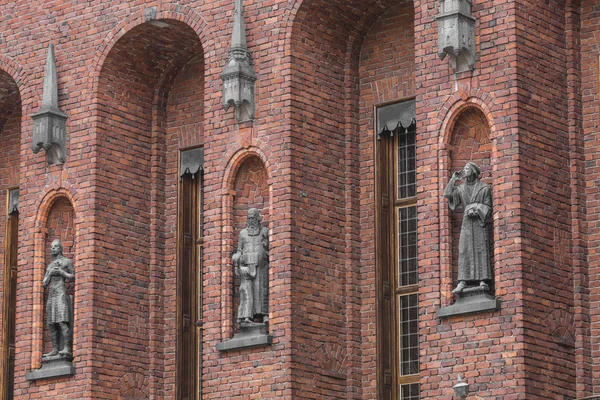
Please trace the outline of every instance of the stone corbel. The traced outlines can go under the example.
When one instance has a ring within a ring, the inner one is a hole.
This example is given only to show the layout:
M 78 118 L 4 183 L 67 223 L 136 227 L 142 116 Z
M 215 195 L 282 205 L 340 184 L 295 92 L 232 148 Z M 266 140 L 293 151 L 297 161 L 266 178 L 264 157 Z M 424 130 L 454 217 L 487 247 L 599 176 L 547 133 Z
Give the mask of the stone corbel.
M 472 4 L 472 0 L 441 0 L 441 8 L 440 13 L 437 18 L 438 24 L 438 55 L 442 60 L 448 55 L 451 60 L 453 69 L 455 73 L 463 72 L 475 69 L 476 56 L 475 37 L 475 25 L 476 21 L 471 12 Z

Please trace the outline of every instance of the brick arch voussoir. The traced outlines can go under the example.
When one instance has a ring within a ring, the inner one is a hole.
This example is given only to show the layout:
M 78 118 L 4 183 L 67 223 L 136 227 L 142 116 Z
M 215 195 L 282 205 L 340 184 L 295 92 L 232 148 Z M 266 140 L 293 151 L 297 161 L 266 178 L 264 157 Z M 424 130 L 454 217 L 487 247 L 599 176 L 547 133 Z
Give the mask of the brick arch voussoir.
M 10 57 L 0 54 L 0 69 L 9 75 L 15 83 L 18 89 L 22 105 L 31 103 L 34 99 L 34 94 L 29 84 L 28 76 L 23 73 L 23 67 Z
M 570 7 L 577 10 L 580 10 L 584 2 L 584 0 L 567 0 L 566 3 L 566 9 L 568 9 Z
M 280 38 L 285 39 L 285 56 L 291 55 L 293 34 L 293 30 L 295 23 L 300 16 L 299 11 L 302 6 L 310 0 L 291 0 L 288 4 L 282 24 L 282 30 Z M 359 34 L 352 38 L 349 39 L 349 45 L 351 48 L 357 45 L 357 41 L 362 40 L 363 35 Z M 417 2 L 413 0 L 413 6 L 416 13 L 417 9 Z M 364 26 L 360 27 L 364 29 Z
M 156 19 L 169 19 L 176 20 L 185 24 L 195 31 L 202 45 L 203 50 L 205 66 L 208 64 L 206 60 L 215 55 L 215 49 L 216 39 L 213 33 L 205 19 L 199 12 L 188 6 L 178 4 L 174 2 L 172 3 L 161 3 L 157 8 Z M 92 93 L 97 93 L 103 66 L 110 52 L 118 41 L 125 35 L 134 28 L 147 22 L 144 15 L 144 9 L 140 8 L 121 21 L 109 32 L 104 41 L 97 49 L 95 58 L 88 78 L 91 82 L 92 86 Z M 95 97 L 93 104 L 97 105 L 97 97 Z
M 261 160 L 267 174 L 267 184 L 270 185 L 272 177 L 272 171 L 270 163 L 268 161 L 268 155 L 263 152 L 260 147 L 252 146 L 235 150 L 236 149 L 230 149 L 225 157 L 223 162 L 220 167 L 221 169 L 225 171 L 222 184 L 223 191 L 233 188 L 237 174 L 242 164 L 250 157 L 256 157 Z
M 63 186 L 53 183 L 55 184 L 48 184 L 41 192 L 35 200 L 35 209 L 38 210 L 36 218 L 36 230 L 42 230 L 46 225 L 47 219 L 52 207 L 59 199 L 64 198 L 69 201 L 73 208 L 75 216 L 74 222 L 77 226 L 77 204 L 79 196 L 75 187 L 69 183 Z
M 451 141 L 454 125 L 460 115 L 466 110 L 470 108 L 476 108 L 480 110 L 486 118 L 490 131 L 490 141 L 495 138 L 497 131 L 493 116 L 496 111 L 497 106 L 492 97 L 487 93 L 480 89 L 476 89 L 469 92 L 462 90 L 455 93 L 449 97 L 441 108 L 440 117 L 441 115 L 439 129 L 440 133 L 439 140 L 441 147 L 447 147 Z

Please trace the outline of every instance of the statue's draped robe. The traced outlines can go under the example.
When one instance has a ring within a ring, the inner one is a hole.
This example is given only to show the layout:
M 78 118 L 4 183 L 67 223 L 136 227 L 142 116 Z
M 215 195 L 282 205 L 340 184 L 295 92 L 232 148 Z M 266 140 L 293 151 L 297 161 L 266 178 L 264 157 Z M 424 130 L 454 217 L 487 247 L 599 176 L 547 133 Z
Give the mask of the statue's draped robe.
M 458 280 L 468 282 L 493 280 L 491 264 L 488 224 L 492 211 L 492 199 L 490 186 L 477 180 L 472 184 L 465 182 L 452 188 L 447 196 L 450 209 L 454 211 L 458 206 L 462 205 L 464 209 L 463 219 L 460 233 L 458 269 Z M 468 216 L 468 211 L 473 209 L 477 212 L 475 217 Z
M 254 267 L 241 266 L 239 271 L 239 275 L 241 278 L 241 282 L 239 290 L 240 292 L 240 304 L 238 308 L 238 314 L 237 318 L 240 320 L 248 318 L 253 318 L 254 305 L 253 290 L 255 271 Z
M 240 266 L 254 267 L 256 272 L 256 276 L 253 281 L 253 317 L 260 317 L 268 316 L 268 277 L 269 273 L 268 244 L 268 228 L 263 227 L 254 231 L 247 228 L 243 229 L 240 235 L 238 247 L 238 253 L 241 255 L 240 260 Z
M 55 275 L 50 277 L 49 273 L 54 266 L 58 265 L 60 269 L 64 270 L 70 274 L 74 274 L 74 270 L 72 261 L 65 257 L 59 257 L 48 265 L 44 281 L 47 282 L 48 289 L 48 298 L 46 307 L 47 323 L 51 324 L 63 322 L 71 322 L 69 297 L 66 290 L 65 282 L 65 278 L 59 275 Z

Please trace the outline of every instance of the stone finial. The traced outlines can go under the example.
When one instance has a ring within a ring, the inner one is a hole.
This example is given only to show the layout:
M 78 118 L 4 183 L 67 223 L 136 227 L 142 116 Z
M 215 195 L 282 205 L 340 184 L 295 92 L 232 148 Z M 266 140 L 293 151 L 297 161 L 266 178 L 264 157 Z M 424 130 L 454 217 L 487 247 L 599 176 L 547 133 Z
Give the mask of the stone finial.
M 452 387 L 455 393 L 455 394 L 459 399 L 464 400 L 468 396 L 469 392 L 469 384 L 464 381 L 463 380 L 461 375 L 459 373 L 458 378 L 458 383 Z
M 223 107 L 227 110 L 233 105 L 236 110 L 236 117 L 238 121 L 251 120 L 255 118 L 255 82 L 257 78 L 252 65 L 251 54 L 248 49 L 246 44 L 246 40 L 242 0 L 235 0 L 234 22 L 231 47 L 229 51 L 229 55 L 228 62 L 221 75 L 223 82 Z
M 438 24 L 438 56 L 443 60 L 448 54 L 452 62 L 452 67 L 455 73 L 471 70 L 475 68 L 476 55 L 475 40 L 475 18 L 471 15 L 472 0 L 441 0 L 441 11 L 437 18 Z
M 54 53 L 54 46 L 50 44 L 48 50 L 44 76 L 42 101 L 42 105 L 40 109 L 36 114 L 32 115 L 33 123 L 33 138 L 32 149 L 34 153 L 38 153 L 42 148 L 46 151 L 48 164 L 63 164 L 66 160 L 66 124 L 67 116 L 58 108 L 58 91 L 56 65 Z

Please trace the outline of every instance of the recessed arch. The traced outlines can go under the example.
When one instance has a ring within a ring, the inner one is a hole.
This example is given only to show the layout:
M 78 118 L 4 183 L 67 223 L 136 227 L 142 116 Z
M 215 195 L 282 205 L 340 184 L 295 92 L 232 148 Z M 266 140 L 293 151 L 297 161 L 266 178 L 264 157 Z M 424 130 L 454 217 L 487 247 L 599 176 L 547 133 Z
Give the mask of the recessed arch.
M 96 101 L 97 157 L 99 201 L 107 205 L 99 210 L 99 218 L 107 218 L 107 229 L 100 234 L 102 243 L 107 249 L 117 245 L 123 252 L 121 262 L 129 267 L 121 268 L 100 248 L 99 269 L 104 272 L 99 281 L 106 279 L 116 282 L 105 294 L 112 299 L 127 304 L 136 304 L 122 310 L 122 318 L 137 322 L 135 327 L 126 332 L 114 330 L 116 336 L 125 336 L 132 345 L 146 346 L 151 350 L 142 357 L 131 358 L 122 353 L 121 373 L 131 370 L 144 371 L 151 387 L 172 398 L 183 398 L 198 390 L 199 357 L 187 357 L 182 365 L 183 356 L 165 360 L 156 355 L 165 352 L 192 354 L 196 350 L 181 347 L 182 342 L 195 343 L 198 333 L 196 320 L 191 331 L 181 310 L 196 309 L 193 305 L 183 307 L 182 302 L 197 298 L 195 294 L 184 296 L 182 282 L 186 282 L 179 267 L 183 252 L 172 250 L 180 247 L 180 196 L 179 152 L 185 149 L 203 146 L 204 103 L 205 83 L 204 79 L 205 57 L 203 42 L 207 40 L 203 30 L 204 22 L 196 13 L 194 19 L 180 11 L 164 4 L 156 13 L 156 20 L 145 22 L 139 14 L 123 22 L 124 31 L 115 31 L 96 68 L 97 76 L 94 82 Z M 174 370 L 163 380 L 150 370 Z M 166 336 L 178 337 L 175 342 L 163 340 Z M 107 346 L 99 352 L 111 352 Z M 150 320 L 164 322 L 149 324 Z
M 0 330 L 2 334 L 0 338 L 0 398 L 12 398 L 13 394 L 16 350 L 17 274 L 19 215 L 19 210 L 13 210 L 9 205 L 10 192 L 18 189 L 20 182 L 20 145 L 21 139 L 22 103 L 21 92 L 23 85 L 20 76 L 21 69 L 13 60 L 5 56 L 0 56 L 0 222 L 0 244 L 0 275 L 2 282 L 0 289 Z
M 391 373 L 396 356 L 384 356 L 386 351 L 390 354 L 396 351 L 383 343 L 384 334 L 391 341 L 396 330 L 380 328 L 383 313 L 378 287 L 382 286 L 375 260 L 380 249 L 375 245 L 377 201 L 374 194 L 376 151 L 377 145 L 373 127 L 375 106 L 408 98 L 414 99 L 414 49 L 415 3 L 411 1 L 336 1 L 306 0 L 293 3 L 286 34 L 286 46 L 290 52 L 292 66 L 291 89 L 291 161 L 297 176 L 291 183 L 292 196 L 298 196 L 293 230 L 300 233 L 293 237 L 295 248 L 319 248 L 319 258 L 310 254 L 300 254 L 294 258 L 292 267 L 301 281 L 310 280 L 314 291 L 303 295 L 306 303 L 318 305 L 321 309 L 297 308 L 294 312 L 309 319 L 311 313 L 333 310 L 334 317 L 318 334 L 296 325 L 297 336 L 306 338 L 306 343 L 295 349 L 295 357 L 306 361 L 306 369 L 321 371 L 322 366 L 309 360 L 320 345 L 340 336 L 337 326 L 353 327 L 352 335 L 362 338 L 360 342 L 346 341 L 347 354 L 357 354 L 362 346 L 369 346 L 369 351 L 363 354 L 360 362 L 378 366 L 361 377 L 351 369 L 344 390 L 352 390 L 352 380 L 378 383 L 360 388 L 361 396 L 391 398 L 400 390 L 397 379 Z M 321 380 L 321 376 L 314 376 L 315 388 L 322 396 L 336 397 L 335 391 Z M 361 287 L 360 313 L 350 306 L 353 287 Z M 377 324 L 362 325 L 364 317 L 377 320 Z M 306 203 L 323 205 L 311 211 Z M 419 379 L 413 376 L 410 386 Z M 311 280 L 315 275 L 325 279 Z

